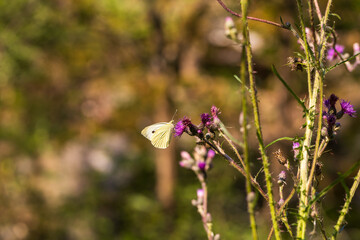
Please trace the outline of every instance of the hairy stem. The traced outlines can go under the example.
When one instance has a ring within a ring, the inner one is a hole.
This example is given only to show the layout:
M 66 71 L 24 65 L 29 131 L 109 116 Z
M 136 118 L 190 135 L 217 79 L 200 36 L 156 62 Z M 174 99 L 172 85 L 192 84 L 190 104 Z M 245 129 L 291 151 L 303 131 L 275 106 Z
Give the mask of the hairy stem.
M 271 218 L 274 230 L 274 234 L 276 239 L 281 239 L 279 227 L 278 226 L 276 212 L 272 189 L 272 180 L 269 167 L 269 161 L 267 156 L 265 152 L 265 146 L 263 140 L 260 122 L 259 110 L 257 100 L 255 83 L 254 78 L 252 65 L 253 65 L 248 25 L 247 16 L 248 4 L 248 0 L 241 0 L 242 15 L 243 27 L 243 36 L 244 44 L 246 51 L 248 69 L 248 73 L 250 85 L 251 93 L 251 100 L 254 114 L 254 118 L 259 146 L 260 151 L 262 158 L 268 197 L 270 198 L 268 202 L 270 210 Z
M 357 188 L 358 188 L 360 181 L 360 169 L 359 169 L 349 193 L 346 196 L 345 204 L 340 212 L 340 215 L 336 224 L 334 227 L 334 230 L 331 239 L 335 240 L 338 233 L 339 233 L 345 218 L 345 215 L 348 213 L 350 204 Z
M 250 171 L 249 160 L 248 134 L 247 123 L 247 109 L 246 88 L 245 83 L 241 84 L 242 104 L 242 112 L 243 116 L 242 127 L 243 131 L 244 153 L 244 160 L 246 176 L 247 203 L 252 234 L 254 240 L 258 239 L 256 222 L 255 217 L 254 211 L 255 203 L 255 199 L 252 199 L 251 195 L 253 194 L 251 187 Z M 242 48 L 242 55 L 240 67 L 240 73 L 241 79 L 245 79 L 246 75 L 246 62 L 245 45 Z

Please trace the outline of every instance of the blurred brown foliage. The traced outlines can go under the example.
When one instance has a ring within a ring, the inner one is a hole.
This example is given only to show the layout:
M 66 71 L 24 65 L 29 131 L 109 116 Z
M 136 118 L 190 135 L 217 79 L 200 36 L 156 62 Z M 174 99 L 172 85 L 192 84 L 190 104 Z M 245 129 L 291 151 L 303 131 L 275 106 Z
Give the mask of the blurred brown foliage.
M 238 83 L 232 75 L 238 74 L 239 47 L 225 37 L 223 28 L 224 18 L 229 15 L 214 1 L 194 0 L 175 1 L 105 0 L 52 0 L 15 0 L 0 2 L 0 226 L 1 239 L 184 239 L 200 239 L 205 237 L 195 209 L 190 205 L 190 200 L 195 197 L 197 185 L 194 176 L 176 168 L 179 149 L 192 149 L 194 140 L 186 136 L 172 141 L 170 150 L 154 150 L 149 142 L 139 134 L 142 128 L 156 121 L 169 121 L 177 108 L 176 120 L 186 114 L 197 122 L 201 113 L 208 112 L 212 104 L 221 107 L 223 121 L 236 137 L 240 137 L 238 120 L 241 109 Z M 257 23 L 250 23 L 264 135 L 267 143 L 281 136 L 301 135 L 302 111 L 271 72 L 270 65 L 275 64 L 283 76 L 302 98 L 306 93 L 303 73 L 292 73 L 286 65 L 287 58 L 299 50 L 295 39 L 283 30 Z M 210 207 L 216 228 L 224 238 L 245 238 L 249 235 L 243 189 L 244 180 L 221 159 L 216 159 L 215 168 L 209 175 Z M 338 171 L 342 172 L 355 161 L 359 160 L 360 143 L 358 131 L 358 119 L 348 119 L 325 159 L 324 184 L 332 180 Z M 359 26 L 359 5 L 356 0 L 335 3 L 333 7 L 343 19 L 336 23 L 340 41 L 351 52 L 351 45 L 360 39 Z M 341 67 L 330 73 L 325 91 L 327 96 L 333 92 L 359 106 L 359 70 L 349 74 Z M 280 16 L 287 21 L 297 23 L 294 1 L 253 1 L 249 14 L 278 22 Z M 328 207 L 324 209 L 331 225 L 344 196 L 344 188 L 338 187 L 324 200 Z M 358 216 L 354 214 L 348 217 L 349 227 L 344 236 L 356 236 Z M 253 140 L 253 165 L 257 166 L 256 142 Z M 268 228 L 266 219 L 259 218 L 261 232 Z M 290 155 L 291 144 L 276 145 Z M 237 2 L 226 1 L 233 10 L 240 9 Z M 268 210 L 259 202 L 258 216 Z M 359 201 L 354 200 L 353 211 L 360 211 Z M 274 175 L 282 169 L 274 163 Z

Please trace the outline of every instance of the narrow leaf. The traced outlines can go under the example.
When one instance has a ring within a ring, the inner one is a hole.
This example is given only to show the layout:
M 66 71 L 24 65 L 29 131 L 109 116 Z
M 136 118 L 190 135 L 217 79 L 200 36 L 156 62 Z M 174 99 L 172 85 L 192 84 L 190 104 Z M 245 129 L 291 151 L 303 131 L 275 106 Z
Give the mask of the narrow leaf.
M 279 138 L 273 141 L 266 146 L 265 149 L 269 147 L 275 143 L 279 141 L 285 140 L 294 141 L 294 138 L 290 137 L 283 137 Z
M 304 110 L 306 113 L 307 111 L 306 107 L 304 103 L 296 94 L 290 87 L 283 79 L 277 71 L 274 65 L 272 65 L 272 70 L 274 73 L 287 89 L 294 97 Z

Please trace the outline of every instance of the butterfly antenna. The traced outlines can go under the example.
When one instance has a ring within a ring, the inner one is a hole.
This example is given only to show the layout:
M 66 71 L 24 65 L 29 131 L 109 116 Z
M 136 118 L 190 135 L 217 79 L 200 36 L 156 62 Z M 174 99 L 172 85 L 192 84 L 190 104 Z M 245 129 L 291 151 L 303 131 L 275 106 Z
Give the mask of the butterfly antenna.
M 173 121 L 174 119 L 174 118 L 177 112 L 177 108 L 172 118 Z

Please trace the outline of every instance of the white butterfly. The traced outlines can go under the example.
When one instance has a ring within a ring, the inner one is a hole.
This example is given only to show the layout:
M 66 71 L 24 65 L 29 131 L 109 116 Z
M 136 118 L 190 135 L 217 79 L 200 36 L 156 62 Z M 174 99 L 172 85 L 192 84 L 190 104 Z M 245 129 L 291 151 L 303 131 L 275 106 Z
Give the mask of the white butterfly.
M 151 141 L 152 145 L 157 148 L 164 149 L 168 147 L 169 146 L 174 127 L 173 120 L 169 122 L 164 122 L 156 123 L 147 127 L 146 127 L 142 130 L 141 134 Z

